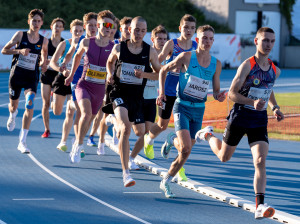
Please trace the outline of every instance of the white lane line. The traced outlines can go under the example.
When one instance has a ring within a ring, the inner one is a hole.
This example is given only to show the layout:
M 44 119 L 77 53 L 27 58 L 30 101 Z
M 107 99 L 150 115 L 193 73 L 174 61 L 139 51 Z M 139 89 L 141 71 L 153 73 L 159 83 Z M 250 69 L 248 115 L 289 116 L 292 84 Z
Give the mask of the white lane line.
M 10 102 L 4 104 L 0 104 L 0 107 L 7 107 L 9 103 Z M 19 103 L 27 101 L 26 100 L 25 98 L 24 100 L 20 100 Z M 35 100 L 41 99 L 43 97 L 36 97 Z
M 163 192 L 122 192 L 125 194 L 160 194 Z
M 84 191 L 68 182 L 57 175 L 47 168 L 36 159 L 32 154 L 28 154 L 28 155 L 32 160 L 34 162 L 41 168 L 49 174 L 61 182 L 65 184 L 73 189 L 97 202 L 114 210 L 120 213 L 138 221 L 142 223 L 149 224 L 151 224 L 150 223 L 133 215 L 122 210 L 114 206 L 103 201 Z
M 0 220 L 0 224 L 8 224 L 4 222 L 5 221 Z
M 56 200 L 53 198 L 21 198 L 19 199 L 13 199 L 11 200 L 18 201 L 43 201 Z

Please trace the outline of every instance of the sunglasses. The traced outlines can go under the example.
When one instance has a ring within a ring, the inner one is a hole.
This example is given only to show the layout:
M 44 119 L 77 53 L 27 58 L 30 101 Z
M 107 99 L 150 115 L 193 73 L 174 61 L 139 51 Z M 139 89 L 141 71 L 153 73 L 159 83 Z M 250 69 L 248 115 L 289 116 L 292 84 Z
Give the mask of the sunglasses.
M 107 28 L 113 29 L 114 28 L 114 24 L 110 23 L 103 23 L 103 26 Z

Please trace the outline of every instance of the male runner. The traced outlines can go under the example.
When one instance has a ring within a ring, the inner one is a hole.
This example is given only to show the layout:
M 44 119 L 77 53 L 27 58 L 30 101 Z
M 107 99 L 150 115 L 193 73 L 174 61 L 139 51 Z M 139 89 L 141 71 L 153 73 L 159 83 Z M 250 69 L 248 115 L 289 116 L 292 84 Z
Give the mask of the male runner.
M 176 97 L 176 87 L 178 82 L 179 72 L 176 68 L 174 71 L 170 71 L 167 76 L 165 86 L 166 102 L 163 103 L 162 107 L 159 107 L 159 115 L 157 123 L 153 125 L 148 134 L 145 135 L 145 141 L 144 150 L 145 154 L 148 158 L 153 159 L 154 157 L 154 152 L 153 148 L 154 140 L 161 132 L 167 129 L 170 119 L 173 107 Z M 193 16 L 186 14 L 181 18 L 180 23 L 179 30 L 181 34 L 179 38 L 168 41 L 164 47 L 159 57 L 160 64 L 168 57 L 167 62 L 168 64 L 177 57 L 180 53 L 195 50 L 197 47 L 197 43 L 191 40 L 195 32 L 196 28 L 196 20 Z M 180 180 L 187 180 L 184 171 L 183 166 L 179 173 L 178 172 Z
M 41 93 L 43 101 L 42 115 L 45 128 L 45 130 L 41 137 L 44 138 L 48 138 L 50 134 L 49 116 L 49 112 L 51 93 L 52 84 L 54 80 L 54 79 L 58 74 L 58 72 L 54 70 L 49 66 L 46 72 L 41 74 Z M 49 38 L 48 47 L 48 57 L 47 64 L 49 64 L 52 57 L 59 43 L 64 40 L 61 36 L 61 33 L 64 29 L 65 25 L 65 21 L 61 18 L 55 18 L 52 22 L 50 26 L 52 33 L 50 40 Z
M 1 52 L 7 55 L 13 55 L 9 81 L 9 94 L 10 102 L 8 106 L 10 114 L 7 123 L 7 127 L 8 131 L 13 131 L 15 127 L 15 121 L 18 111 L 19 98 L 23 87 L 26 100 L 22 123 L 22 127 L 20 131 L 18 150 L 24 153 L 30 153 L 30 151 L 27 147 L 26 140 L 33 115 L 34 101 L 39 80 L 39 66 L 40 64 L 43 72 L 47 71 L 47 55 L 48 39 L 39 34 L 39 30 L 43 24 L 44 14 L 40 9 L 32 9 L 28 15 L 29 30 L 24 32 L 20 31 L 16 32 L 12 38 L 4 47 Z M 14 49 L 10 48 L 17 47 Z
M 78 82 L 82 75 L 84 62 L 85 52 L 81 59 L 80 64 L 77 69 L 75 73 L 71 84 L 72 96 L 72 101 L 68 101 L 66 112 L 66 116 L 63 125 L 63 129 L 61 141 L 57 147 L 59 150 L 66 151 L 67 147 L 66 143 L 69 133 L 71 129 L 69 124 L 74 126 L 75 139 L 72 140 L 72 145 L 74 142 L 78 135 L 78 125 L 81 114 L 79 108 L 76 98 L 75 91 Z M 64 69 L 65 65 L 70 62 L 74 54 L 78 51 L 80 43 L 84 38 L 88 38 L 96 36 L 97 32 L 97 14 L 93 12 L 88 12 L 83 17 L 83 27 L 86 32 L 86 36 L 82 35 L 79 39 L 78 43 L 73 43 L 62 64 L 61 69 Z M 82 157 L 85 156 L 84 149 L 81 154 Z M 75 111 L 76 111 L 75 119 L 73 124 L 73 119 Z
M 148 78 L 151 79 L 157 79 L 158 74 L 151 71 L 150 63 L 156 72 L 159 72 L 160 66 L 155 49 L 144 42 L 143 39 L 147 31 L 147 23 L 142 17 L 138 16 L 133 19 L 130 26 L 129 31 L 131 35 L 131 39 L 127 41 L 122 42 L 114 47 L 107 63 L 108 79 L 110 83 L 114 82 L 114 87 L 110 94 L 111 101 L 113 102 L 114 113 L 118 122 L 118 127 L 120 132 L 119 149 L 123 173 L 123 182 L 125 187 L 133 186 L 135 182 L 131 177 L 128 167 L 130 146 L 129 148 L 129 138 L 133 122 L 143 118 L 142 103 L 143 105 L 143 92 Z
M 171 132 L 167 137 L 167 139 L 162 147 L 162 153 L 164 157 L 167 157 L 173 144 L 178 151 L 178 155 L 171 165 L 171 166 L 166 175 L 161 182 L 160 187 L 164 192 L 166 197 L 171 198 L 176 197 L 171 191 L 169 185 L 170 182 L 187 160 L 191 152 L 192 146 L 196 143 L 195 136 L 196 132 L 201 129 L 208 89 L 211 79 L 215 99 L 221 102 L 225 100 L 225 94 L 220 92 L 220 75 L 222 67 L 221 62 L 209 54 L 214 40 L 214 29 L 209 25 L 199 26 L 197 30 L 197 38 L 198 46 L 196 51 L 182 53 L 174 60 L 163 67 L 160 72 L 159 83 L 159 96 L 156 101 L 160 107 L 166 99 L 165 92 L 165 81 L 167 72 L 176 68 L 180 69 L 179 81 L 178 85 L 177 96 L 174 106 L 174 112 L 173 110 L 176 134 Z
M 222 142 L 214 136 L 212 127 L 206 127 L 196 134 L 199 139 L 208 141 L 212 150 L 223 163 L 230 160 L 239 142 L 245 133 L 248 137 L 248 142 L 251 149 L 255 171 L 253 184 L 256 197 L 256 207 L 255 218 L 258 219 L 265 217 L 272 217 L 276 210 L 264 203 L 265 190 L 266 186 L 266 158 L 268 153 L 269 147 L 267 127 L 268 119 L 266 107 L 269 105 L 278 121 L 284 120 L 284 116 L 277 104 L 273 90 L 274 82 L 280 75 L 281 71 L 268 57 L 275 43 L 275 33 L 271 28 L 263 27 L 257 31 L 254 41 L 256 48 L 256 54 L 244 61 L 239 67 L 231 85 L 228 95 L 230 100 L 235 103 L 228 117 L 228 122 L 224 133 Z
M 124 41 L 130 39 L 130 36 L 129 29 L 132 19 L 132 17 L 128 17 L 127 16 L 123 17 L 120 21 L 120 27 L 121 37 L 119 41 Z
M 144 98 L 143 108 L 144 118 L 144 123 L 140 123 L 143 121 L 135 122 L 133 128 L 138 135 L 138 138 L 132 151 L 129 158 L 129 169 L 139 169 L 138 165 L 134 161 L 134 159 L 142 149 L 144 145 L 144 134 L 137 131 L 141 129 L 139 126 L 144 126 L 145 133 L 148 133 L 155 121 L 156 115 L 156 99 L 158 95 L 158 80 L 154 80 L 148 79 L 145 87 L 143 96 Z M 151 35 L 151 41 L 152 39 L 154 49 L 157 51 L 157 54 L 160 54 L 164 46 L 168 39 L 168 34 L 166 30 L 161 24 L 152 30 Z
M 100 127 L 100 123 L 103 117 L 103 113 L 101 109 L 100 109 L 97 114 L 93 121 L 93 125 L 92 125 L 89 137 L 87 143 L 88 146 L 97 146 L 96 142 L 94 140 L 94 136 L 98 129 L 99 131 Z M 114 38 L 117 31 L 117 29 L 119 25 L 119 19 L 117 18 L 116 17 L 113 24 L 115 24 L 111 30 L 110 38 L 109 38 L 112 43 L 117 44 L 119 43 L 119 40 Z M 101 153 L 98 149 L 97 152 L 98 155 L 105 154 L 105 153 L 103 150 Z M 104 103 L 101 105 L 105 104 L 104 100 L 105 101 L 106 96 L 105 94 L 103 101 Z M 102 149 L 104 150 L 104 148 Z
M 106 62 L 114 44 L 109 39 L 111 31 L 114 25 L 113 25 L 115 17 L 109 10 L 105 10 L 98 13 L 97 21 L 98 33 L 96 37 L 90 38 L 86 38 L 80 43 L 80 47 L 75 55 L 70 76 L 65 81 L 66 85 L 69 85 L 73 79 L 74 74 L 78 67 L 83 54 L 86 53 L 84 67 L 82 76 L 77 84 L 75 92 L 81 115 L 79 122 L 78 133 L 78 137 L 73 145 L 72 150 L 70 153 L 70 158 L 72 163 L 79 163 L 81 158 L 80 153 L 83 147 L 83 140 L 90 126 L 90 122 L 93 120 L 101 106 L 105 92 L 106 74 Z

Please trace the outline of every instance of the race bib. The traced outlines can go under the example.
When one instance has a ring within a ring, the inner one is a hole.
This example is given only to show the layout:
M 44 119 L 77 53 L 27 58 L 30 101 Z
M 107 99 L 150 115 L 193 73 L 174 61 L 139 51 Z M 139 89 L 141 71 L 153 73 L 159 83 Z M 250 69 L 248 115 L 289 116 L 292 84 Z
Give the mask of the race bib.
M 272 89 L 263 89 L 252 87 L 251 87 L 248 94 L 248 98 L 255 100 L 261 99 L 265 101 L 266 102 L 264 108 L 262 109 L 266 109 L 267 108 L 269 99 L 272 92 Z M 252 106 L 246 105 L 248 108 L 253 109 L 255 108 Z
M 152 80 L 148 79 L 146 85 L 148 87 L 156 87 L 158 82 L 158 80 Z
M 70 72 L 72 68 L 72 61 L 70 61 L 70 62 L 66 64 L 66 70 L 67 68 Z
M 23 68 L 23 69 L 32 70 L 32 71 L 35 70 L 36 64 L 38 58 L 38 54 L 30 53 L 26 56 L 25 56 L 21 54 L 19 56 L 17 66 Z
M 205 80 L 201 78 L 197 77 L 191 75 L 189 78 L 184 90 L 183 93 L 194 98 L 202 100 L 202 99 L 206 97 L 209 87 L 210 80 Z
M 96 65 L 90 64 L 88 69 L 87 70 L 85 78 L 85 80 L 91 82 L 99 84 L 105 84 L 106 78 L 106 73 L 107 75 L 106 68 L 107 67 L 103 67 Z
M 138 85 L 142 85 L 143 79 L 144 78 L 140 78 L 140 79 L 135 76 L 134 71 L 135 69 L 139 69 L 143 71 L 144 71 L 145 67 L 144 65 L 138 65 L 126 63 L 123 62 L 121 67 L 120 80 L 121 83 L 131 84 Z

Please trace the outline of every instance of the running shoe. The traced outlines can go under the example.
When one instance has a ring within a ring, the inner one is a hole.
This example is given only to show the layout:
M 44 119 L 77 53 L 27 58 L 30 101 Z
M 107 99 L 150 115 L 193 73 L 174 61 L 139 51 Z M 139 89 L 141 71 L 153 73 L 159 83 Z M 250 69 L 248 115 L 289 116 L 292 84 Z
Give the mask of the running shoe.
M 90 136 L 87 141 L 87 145 L 92 147 L 96 147 L 97 145 L 95 142 L 93 138 L 95 136 Z
M 173 194 L 170 188 L 169 183 L 165 182 L 167 181 L 162 180 L 160 183 L 160 189 L 163 190 L 164 194 L 165 192 L 165 197 L 170 198 L 175 198 L 175 194 Z
M 50 136 L 50 132 L 51 131 L 47 130 L 40 136 L 43 138 L 48 138 Z
M 135 181 L 134 180 L 131 176 L 130 174 L 123 174 L 123 179 L 124 187 L 130 187 L 135 185 Z
M 9 131 L 13 131 L 15 127 L 15 119 L 18 113 L 18 110 L 16 110 L 12 116 L 10 115 L 7 122 L 7 130 Z
M 106 117 L 105 122 L 106 126 L 108 126 L 108 127 L 112 125 L 113 125 L 113 116 L 115 115 L 110 114 Z
M 97 155 L 105 155 L 105 148 L 104 150 L 105 145 L 103 142 L 103 144 L 99 142 L 97 150 Z
M 272 217 L 275 213 L 275 209 L 271 207 L 266 204 L 259 204 L 255 212 L 255 219 L 259 219 Z
M 56 148 L 64 152 L 68 151 L 67 150 L 67 146 L 65 142 L 60 142 L 59 145 L 58 144 Z
M 206 141 L 206 138 L 208 134 L 213 135 L 213 128 L 212 126 L 208 126 L 198 131 L 195 136 L 196 141 L 199 143 L 203 141 Z
M 187 178 L 185 174 L 185 170 L 183 167 L 178 171 L 177 176 L 178 174 L 178 181 L 187 181 Z
M 170 132 L 168 135 L 166 140 L 161 149 L 161 154 L 163 158 L 168 159 L 170 151 L 173 145 L 173 140 L 175 136 L 176 138 L 176 134 L 174 132 Z
M 135 163 L 134 159 L 129 159 L 129 163 L 128 166 L 129 164 L 129 169 L 132 170 L 138 170 L 141 168 Z
M 22 142 L 19 142 L 17 149 L 22 153 L 27 154 L 31 153 L 30 152 L 30 150 L 28 149 L 26 144 Z
M 154 159 L 155 156 L 154 155 L 153 143 L 152 145 L 147 143 L 147 139 L 149 135 L 148 133 L 144 135 L 144 154 L 145 154 L 147 158 L 152 159 Z
M 81 159 L 81 151 L 83 147 L 84 146 L 80 145 L 74 144 L 71 152 L 70 153 L 70 159 L 71 163 L 79 163 Z
M 85 157 L 85 153 L 84 149 L 82 149 L 80 155 L 81 158 L 84 158 Z

